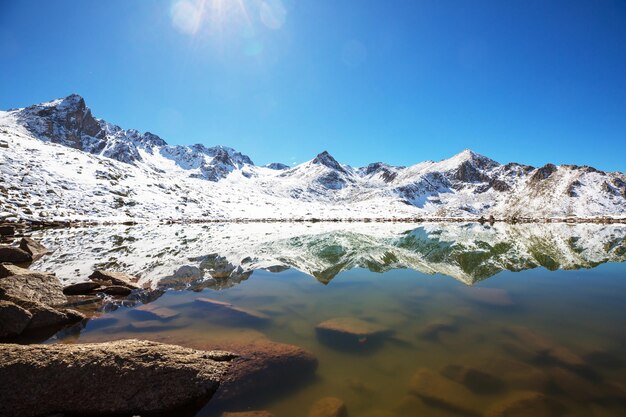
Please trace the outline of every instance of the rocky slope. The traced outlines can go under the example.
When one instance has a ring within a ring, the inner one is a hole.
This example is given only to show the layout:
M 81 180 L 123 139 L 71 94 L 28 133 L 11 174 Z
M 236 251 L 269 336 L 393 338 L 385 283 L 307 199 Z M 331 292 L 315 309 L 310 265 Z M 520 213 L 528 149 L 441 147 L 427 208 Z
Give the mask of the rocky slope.
M 171 146 L 155 134 L 124 129 L 94 117 L 81 96 L 71 95 L 66 98 L 0 113 L 0 217 L 14 216 L 25 219 L 48 220 L 166 220 L 264 218 L 272 219 L 432 217 L 474 218 L 492 216 L 499 218 L 623 217 L 626 210 L 626 174 L 608 173 L 589 167 L 549 164 L 538 168 L 514 163 L 502 164 L 468 150 L 440 162 L 427 161 L 408 167 L 397 167 L 378 162 L 359 169 L 340 163 L 325 151 L 311 160 L 291 168 L 279 162 L 257 167 L 248 156 L 227 147 L 185 146 Z

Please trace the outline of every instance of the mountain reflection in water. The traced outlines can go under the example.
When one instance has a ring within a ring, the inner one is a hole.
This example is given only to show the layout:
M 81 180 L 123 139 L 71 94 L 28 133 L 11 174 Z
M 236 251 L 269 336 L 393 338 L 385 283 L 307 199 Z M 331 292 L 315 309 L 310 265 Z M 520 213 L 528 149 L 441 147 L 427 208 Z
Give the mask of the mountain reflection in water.
M 605 262 L 623 262 L 626 258 L 626 225 L 562 224 L 481 225 L 476 223 L 458 224 L 425 224 L 415 229 L 415 224 L 388 224 L 356 223 L 340 224 L 264 223 L 244 224 L 212 224 L 109 226 L 72 229 L 46 230 L 39 235 L 45 245 L 55 251 L 33 265 L 34 269 L 54 271 L 64 283 L 84 281 L 93 268 L 115 269 L 139 276 L 141 283 L 157 288 L 178 289 L 227 288 L 249 278 L 255 270 L 262 269 L 277 273 L 291 267 L 314 277 L 321 283 L 327 284 L 341 272 L 363 267 L 376 273 L 397 269 L 411 269 L 427 274 L 443 274 L 470 285 L 493 276 L 504 270 L 519 271 L 540 267 L 550 270 L 592 268 Z

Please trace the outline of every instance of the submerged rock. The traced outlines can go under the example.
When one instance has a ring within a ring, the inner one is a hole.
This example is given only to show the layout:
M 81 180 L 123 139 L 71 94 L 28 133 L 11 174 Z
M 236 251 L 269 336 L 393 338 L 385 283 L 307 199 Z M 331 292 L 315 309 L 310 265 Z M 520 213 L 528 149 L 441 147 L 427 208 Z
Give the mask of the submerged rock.
M 209 309 L 218 314 L 220 318 L 233 319 L 237 321 L 248 321 L 261 323 L 265 323 L 269 321 L 270 317 L 260 312 L 236 306 L 227 302 L 211 299 L 204 297 L 199 297 L 193 301 L 200 306 Z
M 420 331 L 419 336 L 424 339 L 432 341 L 438 341 L 442 333 L 452 333 L 457 331 L 458 327 L 457 320 L 450 318 L 444 318 L 442 319 L 437 319 L 427 323 L 425 327 Z
M 108 271 L 104 270 L 95 270 L 89 277 L 91 280 L 101 284 L 105 283 L 108 285 L 115 285 L 124 286 L 132 289 L 136 289 L 141 288 L 135 284 L 136 279 L 129 275 L 121 272 Z
M 173 319 L 179 316 L 181 314 L 179 312 L 169 308 L 156 305 L 152 304 L 144 304 L 130 311 L 131 315 L 141 318 L 152 320 L 168 320 Z
M 475 415 L 479 414 L 476 404 L 476 397 L 471 391 L 462 385 L 448 379 L 441 375 L 426 368 L 421 368 L 412 377 L 410 384 L 409 392 L 431 405 L 447 409 L 466 414 Z
M 206 345 L 207 349 L 227 350 L 235 353 L 239 356 L 232 361 L 230 370 L 223 382 L 216 397 L 223 401 L 236 400 L 245 396 L 262 395 L 277 389 L 286 389 L 311 378 L 317 368 L 318 362 L 313 354 L 297 346 L 279 343 L 263 339 L 259 339 L 247 344 L 235 343 L 217 343 Z
M 19 247 L 23 250 L 31 255 L 33 261 L 34 261 L 49 253 L 48 249 L 43 245 L 31 238 L 27 237 L 23 237 L 20 242 Z
M 348 417 L 347 409 L 344 402 L 338 398 L 332 397 L 326 397 L 321 399 L 314 403 L 309 412 L 308 417 Z
M 217 389 L 235 355 L 225 352 L 207 352 L 153 342 L 133 340 L 123 340 L 114 342 L 91 344 L 78 344 L 26 345 L 0 344 L 0 380 L 20 382 L 0 384 L 0 415 L 25 417 L 63 413 L 80 415 L 89 414 L 135 414 L 172 412 L 181 407 L 201 405 L 210 399 Z
M 339 347 L 351 347 L 366 346 L 379 343 L 386 337 L 391 335 L 392 331 L 386 327 L 359 319 L 350 317 L 341 317 L 332 319 L 319 323 L 316 327 L 316 332 L 321 341 Z
M 507 291 L 503 289 L 493 288 L 465 287 L 463 290 L 465 296 L 470 300 L 476 303 L 496 307 L 507 307 L 512 306 L 515 304 Z
M 504 381 L 498 377 L 482 370 L 470 367 L 458 365 L 450 365 L 441 370 L 441 374 L 454 381 L 462 384 L 473 392 L 479 394 L 492 394 L 502 391 L 505 387 Z
M 275 416 L 271 413 L 267 411 L 244 411 L 240 412 L 226 412 L 221 414 L 221 417 L 273 417 Z
M 556 417 L 563 413 L 563 408 L 559 403 L 543 394 L 535 392 L 523 391 L 513 393 L 506 398 L 492 405 L 485 413 L 485 417 Z
M 27 252 L 17 247 L 3 245 L 5 246 L 0 246 L 0 262 L 5 262 L 18 264 L 30 262 L 32 261 L 32 256 Z
M 512 339 L 512 343 L 505 343 L 505 347 L 512 353 L 525 359 L 531 361 L 537 361 L 549 364 L 557 364 L 572 368 L 576 368 L 581 369 L 587 367 L 582 357 L 573 352 L 568 347 L 560 346 L 528 328 L 521 326 L 513 326 L 504 330 L 505 334 L 509 335 Z

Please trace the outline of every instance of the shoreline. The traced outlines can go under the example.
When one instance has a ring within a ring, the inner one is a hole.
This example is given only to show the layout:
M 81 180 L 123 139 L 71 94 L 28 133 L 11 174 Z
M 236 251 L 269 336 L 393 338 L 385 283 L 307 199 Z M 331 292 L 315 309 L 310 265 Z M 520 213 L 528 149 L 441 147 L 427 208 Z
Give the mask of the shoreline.
M 0 221 L 0 230 L 4 227 L 11 227 L 15 229 L 23 229 L 34 230 L 50 228 L 62 228 L 123 225 L 129 226 L 140 225 L 198 224 L 221 224 L 234 223 L 238 224 L 253 223 L 414 223 L 418 224 L 425 223 L 469 223 L 492 224 L 498 223 L 513 224 L 553 224 L 557 223 L 576 224 L 626 224 L 626 218 L 592 217 L 561 217 L 539 218 L 518 217 L 504 218 L 466 217 L 462 218 L 454 217 L 403 217 L 379 218 L 288 218 L 284 219 L 268 218 L 204 219 L 172 219 L 150 220 L 146 219 L 132 220 L 43 220 L 21 219 Z M 0 235 L 9 237 L 13 234 L 5 234 L 0 231 Z

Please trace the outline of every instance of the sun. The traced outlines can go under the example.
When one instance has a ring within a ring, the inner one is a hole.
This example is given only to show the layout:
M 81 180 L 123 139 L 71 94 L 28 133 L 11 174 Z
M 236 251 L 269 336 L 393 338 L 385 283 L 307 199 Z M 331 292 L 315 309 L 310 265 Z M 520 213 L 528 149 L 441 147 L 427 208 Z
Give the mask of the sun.
M 171 7 L 171 17 L 173 26 L 181 32 L 191 35 L 195 35 L 204 28 L 211 31 L 222 31 L 226 28 L 231 28 L 238 25 L 246 25 L 250 28 L 259 23 L 268 29 L 275 30 L 282 28 L 286 19 L 287 11 L 281 0 L 175 0 Z

